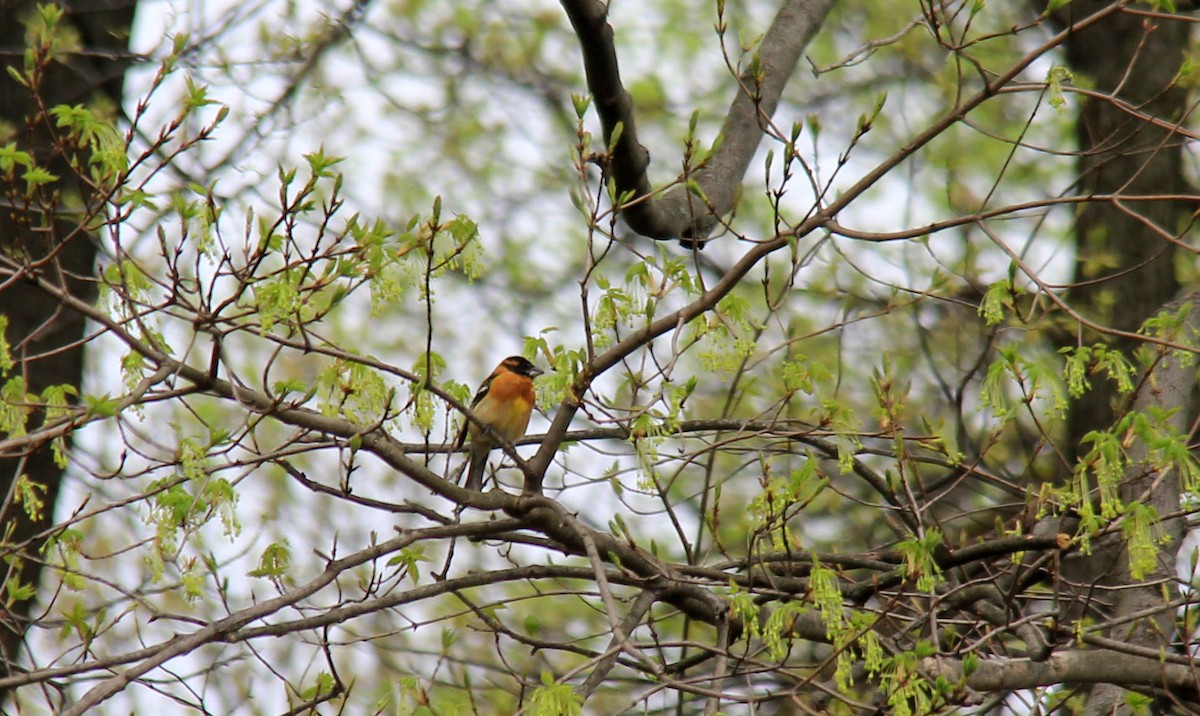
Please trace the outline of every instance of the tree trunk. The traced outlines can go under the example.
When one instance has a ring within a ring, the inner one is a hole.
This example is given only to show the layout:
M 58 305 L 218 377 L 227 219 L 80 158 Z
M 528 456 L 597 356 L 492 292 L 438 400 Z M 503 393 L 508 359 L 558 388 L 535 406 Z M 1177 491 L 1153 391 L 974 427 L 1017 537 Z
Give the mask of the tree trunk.
M 1086 319 L 1108 329 L 1135 333 L 1145 320 L 1172 304 L 1181 287 L 1176 275 L 1177 243 L 1191 230 L 1193 203 L 1168 198 L 1194 193 L 1184 176 L 1184 138 L 1170 129 L 1187 112 L 1187 92 L 1175 79 L 1190 46 L 1188 22 L 1126 13 L 1118 13 L 1073 35 L 1067 43 L 1067 60 L 1077 84 L 1096 93 L 1082 99 L 1077 125 L 1080 196 L 1120 195 L 1121 200 L 1084 203 L 1075 220 L 1076 265 L 1069 303 Z M 1158 568 L 1135 579 L 1124 540 L 1109 541 L 1085 559 L 1097 577 L 1088 581 L 1103 619 L 1122 625 L 1107 632 L 1110 638 L 1151 649 L 1169 649 L 1175 615 L 1166 603 L 1175 572 L 1174 559 L 1182 540 L 1183 524 L 1177 519 L 1159 523 Z M 1163 357 L 1134 396 L 1121 396 L 1113 382 L 1094 376 L 1092 389 L 1070 407 L 1063 453 L 1074 459 L 1088 451 L 1082 440 L 1090 431 L 1110 429 L 1128 410 L 1178 410 L 1171 422 L 1177 430 L 1187 431 L 1195 410 L 1193 398 L 1194 371 Z M 1180 510 L 1180 485 L 1172 470 L 1153 469 L 1147 462 L 1147 446 L 1136 440 L 1128 448 L 1129 465 L 1119 494 L 1123 503 L 1149 505 L 1161 517 Z M 1086 714 L 1132 714 L 1133 710 L 1120 686 L 1100 685 L 1087 689 Z M 1081 329 L 1063 341 L 1066 346 L 1103 342 L 1129 356 L 1140 341 Z M 1054 19 L 1063 26 L 1110 4 L 1107 0 L 1078 0 L 1059 10 Z
M 135 5 L 134 0 L 68 0 L 59 4 L 66 10 L 60 25 L 78 34 L 79 52 L 58 56 L 48 67 L 36 99 L 6 71 L 0 73 L 0 146 L 12 142 L 34 156 L 36 163 L 61 179 L 51 188 L 66 198 L 86 190 L 55 146 L 52 121 L 44 110 L 59 104 L 82 105 L 119 112 L 124 75 L 132 60 L 127 46 Z M 14 670 L 36 598 L 10 601 L 10 589 L 17 584 L 37 586 L 41 571 L 39 548 L 45 540 L 41 533 L 54 523 L 54 509 L 64 471 L 56 465 L 48 445 L 41 445 L 23 454 L 0 456 L 0 489 L 5 497 L 0 506 L 5 571 L 0 587 L 0 678 Z M 38 394 L 49 385 L 69 384 L 79 389 L 82 380 L 84 319 L 64 309 L 22 279 L 0 281 L 0 311 L 9 320 L 6 335 L 17 365 L 0 383 L 18 374 L 25 379 L 28 393 Z M 8 260 L 29 265 L 53 255 L 38 271 L 38 275 L 68 287 L 74 294 L 91 300 L 95 294 L 95 238 L 78 230 L 78 221 L 56 221 L 45 227 L 30 227 L 29 216 L 7 206 L 21 199 L 19 176 L 17 185 L 5 185 L 0 220 L 0 250 Z M 38 11 L 32 0 L 0 0 L 0 55 L 5 66 L 23 70 L 30 21 Z M 14 484 L 21 474 L 44 489 L 44 508 L 34 520 L 13 499 Z M 42 419 L 35 411 L 31 428 Z M 8 695 L 0 693 L 0 704 Z
M 1176 245 L 1170 241 L 1190 230 L 1193 207 L 1181 200 L 1136 200 L 1140 196 L 1180 196 L 1191 192 L 1183 172 L 1184 137 L 1168 128 L 1183 117 L 1187 108 L 1188 92 L 1176 83 L 1176 75 L 1189 48 L 1189 23 L 1118 13 L 1072 36 L 1067 45 L 1067 61 L 1082 86 L 1090 85 L 1097 94 L 1083 99 L 1077 123 L 1079 195 L 1123 195 L 1127 202 L 1088 202 L 1078 211 L 1074 230 L 1078 254 L 1069 304 L 1089 319 L 1109 328 L 1131 332 L 1177 295 L 1180 286 L 1175 273 Z M 1123 410 L 1113 384 L 1096 382 L 1097 387 L 1075 403 L 1069 415 L 1066 453 L 1076 455 L 1087 432 L 1108 428 Z M 1111 3 L 1083 0 L 1069 4 L 1064 11 L 1079 19 Z M 1109 343 L 1128 355 L 1137 341 L 1113 338 Z M 1162 120 L 1164 126 L 1156 126 L 1136 116 L 1133 111 Z M 1097 341 L 1098 335 L 1084 330 L 1083 342 Z

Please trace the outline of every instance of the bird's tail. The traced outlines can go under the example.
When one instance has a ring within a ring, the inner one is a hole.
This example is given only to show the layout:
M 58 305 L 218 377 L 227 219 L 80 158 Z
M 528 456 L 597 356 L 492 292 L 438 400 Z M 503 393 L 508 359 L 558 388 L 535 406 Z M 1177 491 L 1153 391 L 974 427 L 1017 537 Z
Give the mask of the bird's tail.
M 482 491 L 485 472 L 489 450 L 477 453 L 473 449 L 470 458 L 470 465 L 467 480 L 464 486 L 468 489 L 476 491 Z

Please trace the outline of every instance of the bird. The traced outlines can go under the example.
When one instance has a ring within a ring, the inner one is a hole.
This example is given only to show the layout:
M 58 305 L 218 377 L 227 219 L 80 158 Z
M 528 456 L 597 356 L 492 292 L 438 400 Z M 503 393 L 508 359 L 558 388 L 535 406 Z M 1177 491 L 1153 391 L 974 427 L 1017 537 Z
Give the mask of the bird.
M 524 435 L 535 403 L 533 378 L 544 373 L 523 356 L 510 356 L 501 361 L 480 387 L 473 399 L 471 410 L 474 417 L 491 430 L 485 430 L 474 420 L 467 420 L 458 437 L 455 449 L 460 449 L 469 435 L 470 439 L 469 470 L 465 488 L 477 491 L 482 491 L 484 474 L 489 454 L 497 444 L 497 438 L 511 443 Z

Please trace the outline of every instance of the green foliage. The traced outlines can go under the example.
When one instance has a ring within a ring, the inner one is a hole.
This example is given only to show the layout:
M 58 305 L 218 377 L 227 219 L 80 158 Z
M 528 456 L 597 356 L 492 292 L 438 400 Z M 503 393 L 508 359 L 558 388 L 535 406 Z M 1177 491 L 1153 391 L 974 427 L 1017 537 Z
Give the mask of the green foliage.
M 73 385 L 67 384 L 48 386 L 42 393 L 41 401 L 44 406 L 46 423 L 52 423 L 60 418 L 68 417 L 74 413 L 71 398 L 78 397 L 78 391 Z M 61 469 L 65 469 L 68 464 L 68 458 L 66 452 L 66 438 L 61 436 L 55 438 L 51 443 L 52 452 L 56 465 Z
M 208 473 L 207 446 L 203 445 L 193 437 L 185 437 L 180 442 L 178 448 L 178 459 L 181 473 L 184 478 L 190 481 L 201 481 L 205 479 Z
M 772 548 L 783 549 L 794 541 L 788 526 L 788 520 L 805 507 L 827 487 L 828 481 L 818 470 L 819 461 L 809 455 L 798 470 L 792 470 L 786 477 L 772 473 L 764 468 L 765 477 L 762 491 L 757 494 L 749 504 L 747 510 L 762 531 L 770 536 Z
M 4 172 L 4 177 L 9 180 L 13 179 L 14 171 L 18 166 L 26 168 L 26 170 L 33 168 L 33 157 L 26 151 L 18 150 L 15 143 L 11 142 L 0 148 L 0 172 Z
M 909 652 L 903 652 L 891 658 L 886 669 L 880 674 L 888 700 L 891 713 L 901 716 L 917 716 L 933 713 L 942 700 L 940 691 L 948 685 L 928 679 L 920 673 L 919 664 L 921 658 L 928 655 L 919 648 Z
M 958 439 L 954 426 L 950 425 L 946 419 L 940 417 L 933 423 L 923 414 L 920 418 L 924 432 L 932 436 L 933 440 L 927 443 L 928 447 L 937 451 L 952 465 L 957 465 L 961 463 L 964 457 L 957 445 Z
M 150 276 L 143 268 L 140 263 L 130 258 L 123 258 L 112 262 L 102 269 L 100 286 L 102 298 L 107 298 L 114 316 L 130 319 L 134 318 L 139 312 L 138 304 L 149 302 L 151 290 L 154 284 Z
M 860 659 L 867 673 L 876 674 L 883 668 L 884 656 L 879 637 L 871 630 L 876 616 L 867 613 L 847 610 L 843 605 L 843 599 L 836 572 L 822 565 L 815 556 L 809 582 L 811 597 L 821 616 L 822 623 L 835 650 L 835 663 L 834 680 L 840 690 L 849 694 L 854 683 L 853 674 L 855 665 Z
M 1200 471 L 1196 458 L 1190 450 L 1187 436 L 1177 430 L 1172 421 L 1179 408 L 1165 409 L 1149 405 L 1145 411 L 1132 411 L 1126 414 L 1114 428 L 1114 432 L 1124 435 L 1134 435 L 1143 442 L 1147 454 L 1145 459 L 1149 467 L 1156 472 L 1173 470 L 1178 473 L 1186 490 L 1192 490 L 1198 483 Z
M 756 329 L 751 303 L 736 293 L 731 293 L 719 302 L 716 308 L 706 319 L 693 322 L 693 339 L 702 339 L 701 348 L 697 356 L 704 370 L 723 373 L 731 373 L 753 352 Z
M 41 167 L 32 166 L 23 173 L 21 178 L 24 180 L 26 186 L 25 193 L 26 198 L 32 197 L 37 192 L 40 187 L 51 184 L 58 181 L 60 177 Z
M 856 453 L 863 448 L 859 435 L 859 424 L 852 407 L 845 402 L 823 397 L 817 419 L 813 422 L 834 431 L 833 439 L 838 451 L 838 467 L 844 473 L 849 473 L 853 468 Z
M 257 568 L 249 572 L 249 576 L 268 578 L 276 582 L 286 577 L 288 569 L 291 564 L 291 556 L 289 543 L 286 538 L 270 544 L 262 551 Z
M 1182 346 L 1182 348 L 1169 350 L 1170 359 L 1178 361 L 1178 365 L 1185 368 L 1194 365 L 1196 361 L 1196 352 L 1188 349 L 1197 346 L 1197 337 L 1188 324 L 1188 320 L 1195 307 L 1191 301 L 1184 301 L 1174 312 L 1162 311 L 1144 321 L 1138 333 L 1164 341 Z M 1164 348 L 1160 346 L 1141 345 L 1137 351 L 1142 365 L 1148 368 L 1152 366 Z
M 981 405 L 990 408 L 995 417 L 1003 423 L 1011 422 L 1017 418 L 1021 410 L 1028 410 L 1041 400 L 1052 413 L 1064 416 L 1068 406 L 1067 398 L 1057 369 L 1046 362 L 1035 360 L 1025 355 L 1020 344 L 1002 345 L 997 349 L 997 358 L 988 366 L 980 394 Z M 1020 399 L 1014 400 L 1013 391 Z
M 412 425 L 423 432 L 427 432 L 433 429 L 434 420 L 439 404 L 434 395 L 425 389 L 427 382 L 435 379 L 437 375 L 445 369 L 446 364 L 444 358 L 436 353 L 429 353 L 421 356 L 411 369 L 413 373 L 424 378 L 421 382 L 409 382 L 410 398 L 405 410 L 412 416 Z
M 330 416 L 340 415 L 360 424 L 370 424 L 383 419 L 391 404 L 394 392 L 385 382 L 382 376 L 374 369 L 353 361 L 338 359 L 326 365 L 317 376 L 315 383 L 321 396 L 320 409 L 323 414 Z
M 807 607 L 799 602 L 786 602 L 778 605 L 770 613 L 766 622 L 762 626 L 760 635 L 771 659 L 781 663 L 787 658 L 792 642 L 792 632 L 791 627 L 795 618 L 807 612 Z
M 818 384 L 829 379 L 830 375 L 829 369 L 825 364 L 811 360 L 803 354 L 796 354 L 789 357 L 780 367 L 780 375 L 783 381 L 784 389 L 790 394 L 797 392 L 812 396 L 816 391 Z
M 852 611 L 850 615 L 850 628 L 846 633 L 848 637 L 852 635 L 852 640 L 848 639 L 848 643 L 841 647 L 848 650 L 850 642 L 856 648 L 862 660 L 863 667 L 868 675 L 877 676 L 886 668 L 887 660 L 880 635 L 875 628 L 878 619 L 876 615 L 863 611 Z
M 37 585 L 21 582 L 19 576 L 13 575 L 8 578 L 3 587 L 4 605 L 6 609 L 10 609 L 18 602 L 25 601 L 33 598 L 37 593 Z
M 1049 104 L 1057 111 L 1061 113 L 1066 109 L 1067 104 L 1063 89 L 1063 85 L 1074 82 L 1074 75 L 1066 68 L 1060 65 L 1054 65 L 1047 73 L 1046 82 L 1049 93 Z M 1047 12 L 1051 12 L 1056 4 L 1060 5 L 1065 4 L 1064 0 L 1052 0 L 1049 4 Z
M 27 474 L 22 474 L 17 477 L 13 486 L 13 500 L 15 504 L 21 507 L 29 520 L 36 523 L 42 520 L 46 506 L 44 497 L 47 489 L 45 485 L 30 479 Z
M 488 706 L 495 708 L 503 708 L 513 705 L 505 699 L 506 695 L 490 689 L 485 695 L 470 696 L 464 692 L 468 689 L 445 688 L 434 686 L 428 688 L 416 677 L 405 675 L 395 680 L 395 684 L 387 684 L 387 690 L 382 697 L 377 700 L 373 713 L 386 713 L 398 716 L 434 716 L 442 714 L 470 713 L 484 698 L 488 698 Z
M 1016 311 L 1016 299 L 1025 292 L 1009 279 L 991 283 L 979 304 L 978 313 L 985 321 L 986 325 L 991 326 L 1001 323 L 1005 318 L 1005 311 Z
M 180 584 L 182 588 L 184 599 L 189 603 L 194 604 L 205 595 L 207 573 L 202 567 L 199 560 L 193 558 L 188 560 L 182 574 L 180 576 Z
M 531 693 L 528 713 L 532 716 L 574 716 L 582 713 L 582 698 L 576 694 L 568 684 L 558 684 L 549 672 L 543 671 L 541 677 L 541 684 Z
M 136 388 L 145 376 L 152 364 L 144 357 L 142 353 L 132 349 L 121 358 L 120 365 L 124 384 L 127 389 L 132 390 Z M 140 412 L 140 407 L 135 407 L 135 412 Z
M 592 99 L 590 96 L 573 93 L 572 96 L 572 105 L 577 117 L 581 119 L 586 115 L 587 111 L 591 104 Z
M 422 598 L 487 570 L 584 565 L 536 515 L 553 499 L 589 526 L 667 564 L 662 571 L 601 554 L 624 577 L 613 593 L 623 603 L 628 580 L 682 580 L 637 628 L 696 657 L 713 629 L 671 600 L 694 588 L 744 622 L 746 659 L 729 659 L 730 683 L 771 658 L 781 667 L 768 676 L 799 694 L 821 673 L 852 699 L 868 687 L 887 693 L 889 713 L 918 714 L 961 705 L 963 685 L 929 678 L 919 659 L 932 655 L 939 587 L 959 588 L 959 572 L 941 573 L 934 553 L 981 537 L 970 523 L 1037 478 L 1044 512 L 1079 509 L 1087 536 L 1120 527 L 1137 578 L 1149 577 L 1160 559 L 1162 514 L 1120 495 L 1137 442 L 1149 471 L 1175 471 L 1199 495 L 1200 471 L 1167 412 L 1148 410 L 1090 435 L 1072 475 L 1062 465 L 1062 420 L 1071 401 L 1090 391 L 1130 393 L 1138 375 L 1128 358 L 1100 344 L 1053 351 L 1078 326 L 1042 294 L 1036 270 L 1056 270 L 1068 238 L 1069 209 L 1051 205 L 1070 188 L 1070 71 L 1052 66 L 1044 82 L 1009 85 L 963 116 L 952 113 L 1026 50 L 1031 18 L 980 0 L 911 17 L 877 11 L 831 22 L 810 55 L 815 77 L 790 101 L 810 114 L 768 125 L 766 180 L 748 175 L 728 227 L 705 254 L 632 237 L 606 202 L 623 203 L 605 163 L 630 124 L 599 144 L 592 134 L 570 28 L 557 9 L 518 14 L 496 5 L 403 0 L 380 16 L 392 41 L 375 49 L 366 85 L 419 69 L 421 90 L 380 93 L 399 112 L 364 112 L 364 129 L 342 111 L 368 87 L 329 83 L 324 73 L 371 46 L 343 40 L 361 18 L 299 19 L 295 5 L 261 25 L 260 42 L 276 54 L 252 66 L 300 68 L 271 112 L 307 118 L 284 143 L 293 157 L 335 122 L 301 163 L 220 152 L 272 145 L 275 114 L 257 117 L 243 142 L 202 144 L 230 112 L 214 100 L 229 89 L 183 77 L 160 133 L 131 102 L 130 148 L 102 106 L 60 105 L 41 118 L 74 176 L 54 177 L 23 144 L 0 147 L 0 170 L 9 198 L 48 207 L 74 178 L 105 190 L 82 229 L 105 228 L 99 328 L 129 351 L 98 366 L 125 385 L 98 397 L 57 385 L 34 397 L 17 377 L 5 383 L 0 425 L 15 440 L 37 408 L 51 421 L 75 420 L 122 442 L 78 451 L 94 498 L 117 497 L 46 543 L 46 560 L 79 595 L 52 605 L 81 660 L 108 649 L 147 613 L 210 621 L 259 601 L 262 584 L 220 573 L 231 553 L 260 555 L 249 575 L 283 586 L 320 577 L 348 553 L 379 548 L 376 522 L 448 535 L 369 557 L 293 607 L 300 620 L 351 604 L 362 611 L 317 633 L 297 621 L 297 652 L 271 662 L 291 698 L 320 699 L 342 682 L 310 665 L 319 648 L 330 664 L 382 664 L 367 698 L 396 713 L 583 712 L 575 679 L 607 645 L 609 626 L 587 575 L 474 586 L 454 606 Z M 696 173 L 726 142 L 712 98 L 729 99 L 729 75 L 766 78 L 759 8 L 719 3 L 717 20 L 688 3 L 612 7 L 642 21 L 631 35 L 612 17 L 618 50 L 653 37 L 653 63 L 625 70 L 658 187 L 673 181 L 697 205 L 715 195 Z M 581 438 L 547 473 L 547 490 L 492 516 L 451 504 L 440 484 L 462 460 L 432 438 L 452 415 L 433 385 L 467 404 L 474 388 L 443 376 L 529 332 L 522 350 L 555 368 L 536 383 L 539 406 L 580 408 L 573 428 L 601 427 L 629 440 Z M 596 376 L 588 359 L 721 285 L 755 251 L 775 244 L 713 308 L 663 332 Z M 155 86 L 177 66 L 203 66 L 206 79 L 238 65 L 202 32 L 174 35 Z M 75 55 L 60 10 L 42 10 L 21 82 L 36 87 L 50 58 Z M 965 674 L 1013 641 L 1006 625 L 964 623 L 940 657 L 961 653 Z M 595 712 L 630 708 L 627 684 L 653 683 L 657 672 L 626 658 L 587 703 Z M 219 520 L 225 537 L 237 538 L 239 485 L 252 492 L 253 533 L 227 553 L 204 545 Z M 142 556 L 157 587 L 147 590 L 93 555 Z M 1147 321 L 1143 334 L 1191 347 L 1182 312 Z M 754 561 L 770 547 L 786 554 L 804 543 L 857 561 L 784 560 Z M 895 493 L 905 487 L 921 531 L 879 516 Z M 872 570 L 888 575 L 887 598 L 859 611 L 842 598 L 869 590 Z M 29 514 L 48 512 L 41 486 L 20 478 L 12 502 Z M 389 131 L 388 147 L 362 164 L 356 131 Z M 572 156 L 534 168 L 512 160 L 511 145 Z M 869 180 L 879 195 L 851 196 L 865 166 L 904 168 Z M 670 680 L 667 710 L 693 711 L 692 695 Z M 720 41 L 729 64 L 708 77 L 699 61 Z M 1139 368 L 1193 354 L 1145 346 Z M 825 636 L 805 644 L 795 623 L 819 615 Z M 924 148 L 911 140 L 945 116 L 947 130 Z M 9 577 L 7 603 L 29 599 L 33 587 Z M 555 215 L 566 186 L 584 219 Z M 495 81 L 523 98 L 495 112 Z M 884 542 L 900 551 L 907 580 L 895 583 L 895 552 L 880 560 Z M 1112 256 L 1079 253 L 1086 270 L 1107 266 Z M 501 520 L 521 523 L 520 531 L 478 535 Z M 546 116 L 526 116 L 526 93 L 547 106 Z M 0 373 L 13 371 L 11 349 L 0 338 Z M 375 604 L 414 603 L 418 620 Z M 522 139 L 509 135 L 503 114 L 520 115 Z M 107 624 L 102 605 L 120 605 L 125 621 Z M 283 631 L 292 617 L 280 612 L 261 622 Z M 72 458 L 61 439 L 51 447 L 60 465 Z M 509 694 L 540 670 L 541 686 Z M 247 642 L 229 632 L 231 660 Z M 245 174 L 277 165 L 273 178 Z M 459 309 L 482 322 L 463 327 Z
M 119 401 L 106 394 L 102 396 L 89 395 L 85 395 L 83 400 L 86 407 L 86 414 L 103 418 L 108 418 L 116 415 L 120 404 Z
M 301 691 L 301 699 L 310 700 L 332 693 L 336 685 L 335 679 L 331 673 L 322 670 L 317 676 L 316 683 L 312 686 Z
M 371 294 L 372 316 L 379 316 L 388 305 L 395 303 L 402 297 L 406 284 L 394 269 L 397 254 L 392 243 L 393 233 L 381 219 L 368 226 L 361 223 L 356 215 L 348 221 L 346 231 L 358 250 L 353 257 L 341 259 L 338 273 L 347 278 L 356 274 L 368 277 L 368 284 Z
M 10 377 L 0 389 L 0 433 L 6 434 L 11 437 L 19 437 L 26 434 L 28 418 L 36 401 L 36 397 L 27 393 L 24 378 L 18 375 Z
M 1075 481 L 1070 503 L 1077 505 L 1084 522 L 1084 531 L 1094 531 L 1137 505 L 1139 510 L 1146 506 L 1122 502 L 1119 489 L 1130 467 L 1127 449 L 1135 439 L 1144 445 L 1146 454 L 1143 469 L 1159 472 L 1174 470 L 1180 477 L 1180 481 L 1187 491 L 1194 490 L 1200 470 L 1195 458 L 1187 447 L 1187 440 L 1176 431 L 1170 421 L 1172 412 L 1150 407 L 1145 411 L 1130 411 L 1109 431 L 1091 431 L 1084 438 L 1083 443 L 1090 446 L 1075 468 Z M 1147 529 L 1153 520 L 1144 511 L 1135 519 L 1127 515 L 1123 526 L 1128 538 L 1135 541 L 1142 549 L 1156 541 Z M 1139 569 L 1146 564 L 1144 552 L 1139 554 Z M 1092 510 L 1093 499 L 1099 502 L 1099 513 Z
M 84 577 L 80 572 L 81 551 L 84 537 L 84 533 L 78 529 L 66 528 L 48 538 L 43 544 L 40 551 L 43 556 L 55 569 L 59 573 L 63 584 L 72 591 L 78 592 L 83 590 L 86 584 Z
M 314 322 L 317 317 L 325 312 L 344 295 L 339 287 L 321 286 L 306 282 L 312 277 L 308 267 L 297 267 L 282 270 L 254 285 L 255 309 L 261 321 L 262 331 L 270 331 L 279 321 L 286 321 L 292 325 L 300 325 Z
M 1059 352 L 1065 356 L 1065 377 L 1068 393 L 1073 398 L 1079 398 L 1092 387 L 1087 376 L 1102 372 L 1106 373 L 1109 379 L 1115 382 L 1119 392 L 1123 394 L 1131 393 L 1134 388 L 1133 381 L 1134 369 L 1122 353 L 1108 348 L 1101 344 L 1091 346 L 1082 346 L 1061 348 Z
M 1150 505 L 1136 502 L 1128 505 L 1125 514 L 1125 519 L 1121 521 L 1122 534 L 1126 542 L 1129 557 L 1128 562 L 1131 577 L 1135 580 L 1141 581 L 1148 575 L 1155 573 L 1158 567 L 1159 546 L 1162 540 L 1157 511 Z
M 401 566 L 406 575 L 415 584 L 420 582 L 420 563 L 425 562 L 433 562 L 430 558 L 425 556 L 423 547 L 404 549 L 389 559 L 388 566 Z
M 943 544 L 943 535 L 937 527 L 928 527 L 921 536 L 910 536 L 899 542 L 896 548 L 904 555 L 907 578 L 916 580 L 917 590 L 924 592 L 930 591 L 941 581 L 942 573 L 934 552 Z
M 1123 511 L 1123 504 L 1119 496 L 1118 488 L 1126 466 L 1126 456 L 1119 437 L 1110 431 L 1092 431 L 1083 436 L 1082 443 L 1091 446 L 1080 459 L 1075 470 L 1075 498 L 1078 502 L 1084 522 L 1089 530 L 1096 529 L 1103 524 L 1092 521 L 1096 518 L 1091 506 L 1094 488 L 1100 509 L 1098 517 L 1104 520 L 1113 519 Z M 1094 478 L 1095 486 L 1089 478 Z
M 154 551 L 146 555 L 146 562 L 150 569 L 152 579 L 156 581 L 162 578 L 166 563 L 175 561 L 181 554 L 185 545 L 197 535 L 199 529 L 215 517 L 219 520 L 224 535 L 231 540 L 237 537 L 241 530 L 236 511 L 238 496 L 231 483 L 215 476 L 209 461 L 209 454 L 212 444 L 202 442 L 190 436 L 180 440 L 176 456 L 178 476 L 151 481 L 149 488 L 153 495 L 148 522 L 155 527 Z M 194 587 L 202 576 L 197 573 L 190 575 L 186 581 Z
M 99 632 L 106 615 L 105 609 L 93 614 L 87 609 L 81 601 L 74 601 L 69 609 L 64 609 L 59 612 L 63 622 L 58 638 L 64 639 L 69 635 L 73 634 L 81 641 L 85 648 L 89 647 L 95 637 Z
M 1124 690 L 1124 702 L 1131 709 L 1132 713 L 1142 716 L 1148 716 L 1155 713 L 1155 700 L 1153 696 L 1148 694 L 1141 694 L 1131 690 Z
M 217 102 L 207 97 L 208 89 L 207 85 L 197 84 L 191 76 L 185 76 L 184 108 L 189 114 L 193 110 L 215 104 Z
M 32 38 L 24 53 L 25 78 L 29 86 L 36 86 L 46 65 L 63 54 L 79 52 L 82 48 L 78 34 L 73 28 L 65 24 L 60 24 L 65 12 L 64 8 L 55 4 L 38 4 L 37 11 L 28 23 Z
M 59 105 L 49 109 L 57 127 L 66 131 L 66 139 L 76 151 L 87 154 L 89 176 L 97 185 L 108 187 L 115 186 L 121 174 L 129 169 L 129 158 L 122 136 L 111 120 L 101 118 L 94 109 L 81 105 Z M 78 164 L 77 159 L 71 159 Z
M 630 316 L 635 311 L 635 300 L 624 287 L 614 286 L 603 276 L 597 276 L 596 285 L 603 291 L 592 312 L 593 342 L 598 349 L 606 348 L 613 343 L 612 333 L 620 321 Z
M 882 92 L 876 98 L 873 106 L 870 112 L 860 115 L 859 117 L 854 139 L 856 140 L 864 135 L 872 129 L 879 118 L 887 99 L 887 92 Z
M 731 615 L 741 620 L 744 624 L 747 636 L 753 638 L 760 637 L 762 633 L 759 617 L 760 608 L 755 602 L 754 595 L 741 589 L 736 582 L 731 580 L 729 586 L 727 597 Z

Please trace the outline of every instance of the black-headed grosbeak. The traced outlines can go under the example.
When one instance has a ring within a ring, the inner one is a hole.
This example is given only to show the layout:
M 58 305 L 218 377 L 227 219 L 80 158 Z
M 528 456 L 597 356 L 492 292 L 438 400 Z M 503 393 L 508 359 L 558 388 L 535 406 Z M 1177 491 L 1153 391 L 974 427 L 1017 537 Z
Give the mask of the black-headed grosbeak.
M 483 383 L 474 397 L 471 407 L 472 412 L 479 421 L 487 425 L 495 436 L 511 443 L 525 434 L 535 403 L 533 377 L 544 373 L 523 356 L 510 356 L 502 361 Z M 457 439 L 456 448 L 461 448 L 469 434 L 471 442 L 469 470 L 465 488 L 477 491 L 482 490 L 484 474 L 489 453 L 497 443 L 494 438 L 473 421 L 468 420 Z

